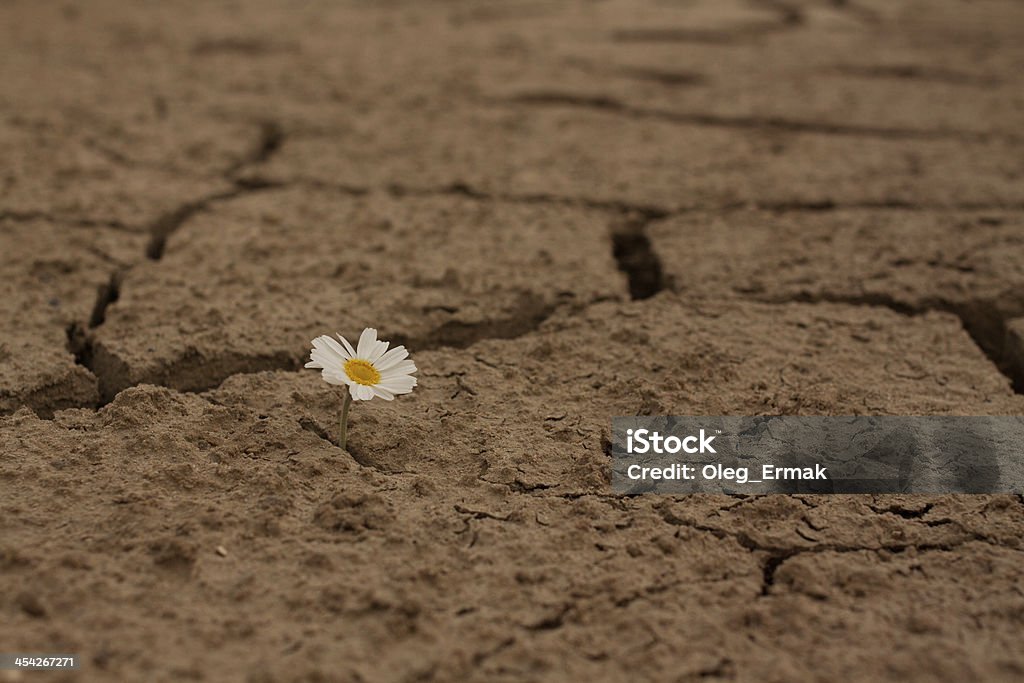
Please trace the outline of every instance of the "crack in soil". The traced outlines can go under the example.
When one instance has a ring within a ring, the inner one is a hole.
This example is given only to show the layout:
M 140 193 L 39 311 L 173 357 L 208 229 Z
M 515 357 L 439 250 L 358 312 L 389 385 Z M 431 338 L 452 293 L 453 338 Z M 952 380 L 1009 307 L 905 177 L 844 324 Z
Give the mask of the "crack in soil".
M 1024 212 L 1024 202 L 964 202 L 928 204 L 901 199 L 884 199 L 849 202 L 839 202 L 833 199 L 767 201 L 761 200 L 726 202 L 712 205 L 700 204 L 672 207 L 621 200 L 539 193 L 520 194 L 486 192 L 461 180 L 447 185 L 434 187 L 413 187 L 395 183 L 386 184 L 382 189 L 397 199 L 407 196 L 427 197 L 434 196 L 460 196 L 484 202 L 505 202 L 513 204 L 545 204 L 583 208 L 641 217 L 649 221 L 693 213 L 722 212 L 760 210 L 782 213 L 810 213 L 852 210 L 963 212 Z M 306 177 L 277 180 L 253 175 L 235 180 L 238 185 L 256 188 L 275 188 L 304 187 L 319 191 L 328 191 L 355 196 L 364 196 L 378 190 L 374 188 L 344 185 Z
M 764 561 L 762 567 L 762 581 L 761 585 L 760 596 L 768 596 L 775 583 L 775 575 L 779 567 L 787 560 L 797 554 L 797 550 L 792 552 L 773 555 L 769 555 Z
M 109 281 L 98 288 L 97 297 L 88 321 L 88 327 L 91 329 L 103 324 L 105 320 L 107 308 L 119 299 L 121 286 L 124 274 L 123 269 L 118 269 L 111 274 Z
M 999 203 L 985 202 L 963 202 L 927 204 L 900 199 L 869 200 L 856 202 L 840 202 L 830 199 L 808 201 L 785 201 L 779 202 L 761 201 L 749 203 L 740 203 L 715 207 L 708 210 L 742 210 L 757 209 L 779 213 L 798 212 L 817 212 L 859 210 L 942 212 L 954 211 L 961 212 L 980 212 L 984 211 L 1007 212 L 1017 212 L 1024 211 L 1024 203 L 1012 202 Z
M 647 204 L 639 204 L 611 199 L 607 200 L 539 193 L 531 194 L 490 193 L 474 188 L 466 183 L 457 181 L 445 186 L 430 188 L 416 188 L 394 183 L 387 185 L 386 190 L 393 196 L 399 198 L 406 196 L 460 196 L 480 201 L 532 204 L 547 204 L 563 206 L 579 207 L 625 214 L 635 214 L 651 220 L 670 216 L 673 212 L 665 208 Z
M 607 67 L 588 60 L 576 58 L 567 58 L 563 63 L 582 72 L 600 76 L 604 78 L 617 77 L 658 84 L 667 87 L 686 87 L 707 85 L 710 80 L 706 74 L 687 70 L 637 66 L 621 66 Z
M 638 300 L 650 298 L 665 288 L 665 281 L 661 262 L 653 248 L 651 242 L 646 233 L 646 228 L 650 221 L 643 217 L 629 217 L 612 226 L 612 239 L 613 255 L 620 269 L 627 277 L 631 299 Z
M 448 321 L 420 336 L 408 336 L 397 334 L 393 336 L 393 343 L 422 351 L 436 350 L 446 348 L 463 349 L 485 340 L 516 339 L 536 330 L 560 307 L 545 300 L 533 292 L 522 292 L 513 310 L 507 316 L 478 323 L 470 323 L 454 320 Z
M 776 20 L 752 21 L 726 29 L 675 27 L 631 28 L 614 30 L 610 37 L 613 42 L 640 43 L 686 43 L 710 45 L 727 45 L 741 42 L 767 35 L 793 30 L 804 25 L 806 20 L 801 7 L 778 0 L 760 0 L 756 2 L 778 15 Z
M 854 77 L 885 80 L 940 83 L 950 85 L 984 87 L 995 87 L 1001 83 L 997 79 L 931 66 L 911 64 L 883 64 L 873 65 L 839 64 L 830 68 L 826 72 Z
M 225 170 L 223 176 L 232 178 L 249 166 L 254 166 L 266 162 L 276 153 L 280 150 L 285 140 L 285 133 L 280 124 L 271 120 L 261 122 L 259 129 L 259 136 L 257 143 L 249 154 L 243 156 Z
M 687 71 L 636 67 L 622 67 L 612 73 L 621 77 L 675 87 L 705 85 L 708 81 L 707 77 L 702 74 Z
M 214 193 L 186 202 L 156 219 L 149 228 L 151 238 L 146 248 L 146 256 L 152 260 L 160 260 L 165 250 L 167 242 L 171 235 L 193 216 L 208 209 L 214 203 L 236 198 L 244 194 L 274 188 L 275 184 L 249 179 L 239 179 L 235 177 L 247 167 L 261 164 L 267 161 L 283 147 L 285 135 L 281 125 L 273 121 L 266 121 L 260 124 L 259 133 L 256 143 L 248 154 L 244 155 L 223 171 L 222 177 L 232 182 L 230 189 Z
M 708 533 L 721 540 L 731 540 L 752 553 L 766 553 L 762 563 L 762 579 L 759 597 L 770 596 L 778 569 L 788 560 L 801 555 L 827 553 L 886 552 L 901 553 L 911 549 L 921 552 L 933 551 L 950 552 L 971 542 L 978 542 L 1009 551 L 1024 552 L 1021 548 L 1004 545 L 977 532 L 967 530 L 957 523 L 964 536 L 957 541 L 948 543 L 880 543 L 874 546 L 861 546 L 832 543 L 818 543 L 806 547 L 762 544 L 743 531 L 729 531 L 678 517 L 670 509 L 671 501 L 664 501 L 655 505 L 653 509 L 668 524 Z
M 103 219 L 62 217 L 38 210 L 21 211 L 11 210 L 2 210 L 0 214 L 0 221 L 25 222 L 40 220 L 52 223 L 57 223 L 86 228 L 105 228 L 123 232 L 136 233 L 140 231 L 118 220 L 112 219 Z
M 870 509 L 879 514 L 889 513 L 897 515 L 905 519 L 920 519 L 926 515 L 934 508 L 935 503 L 928 503 L 919 508 L 909 508 L 898 505 L 893 505 L 888 507 L 882 508 L 873 505 L 869 505 Z
M 73 322 L 66 327 L 66 347 L 68 351 L 74 358 L 76 364 L 84 368 L 95 377 L 95 375 L 90 368 L 92 350 L 91 339 L 88 329 L 77 322 Z
M 323 440 L 335 446 L 339 445 L 332 439 L 327 431 L 311 418 L 307 417 L 303 417 L 298 420 L 298 423 L 301 428 L 313 434 Z
M 470 516 L 466 519 L 489 519 L 502 522 L 507 522 L 511 519 L 509 515 L 501 516 L 485 511 L 472 509 L 459 504 L 455 504 L 454 509 L 457 513 Z
M 151 260 L 160 260 L 163 256 L 169 238 L 183 225 L 194 216 L 206 210 L 215 203 L 236 198 L 244 194 L 270 189 L 267 185 L 253 185 L 242 183 L 237 183 L 230 189 L 210 194 L 183 204 L 157 218 L 150 227 L 151 237 L 146 247 L 145 256 Z
M 797 4 L 792 3 L 786 0 L 748 0 L 754 5 L 760 5 L 773 12 L 777 15 L 780 27 L 786 28 L 790 28 L 803 25 L 807 22 L 802 8 Z
M 737 43 L 751 38 L 781 31 L 787 28 L 772 22 L 751 23 L 731 30 L 670 27 L 619 29 L 612 32 L 609 37 L 613 42 L 624 43 L 685 43 L 701 45 L 725 45 Z
M 99 378 L 93 368 L 93 349 L 92 330 L 105 322 L 107 308 L 118 300 L 125 269 L 119 268 L 112 272 L 108 281 L 98 287 L 96 299 L 86 325 L 75 321 L 66 327 L 66 348 L 73 356 L 76 364 L 84 368 L 95 377 L 99 385 Z
M 567 604 L 559 608 L 556 612 L 533 623 L 523 624 L 523 628 L 530 631 L 546 631 L 560 629 L 565 623 L 566 618 L 573 609 L 573 604 Z
M 868 25 L 875 26 L 882 23 L 882 17 L 877 11 L 860 5 L 849 0 L 830 0 L 830 5 L 838 11 L 844 12 L 860 22 Z
M 978 142 L 997 140 L 1016 142 L 1015 136 L 1005 133 L 978 132 L 947 129 L 922 129 L 899 127 L 886 127 L 796 120 L 775 116 L 732 116 L 720 114 L 693 112 L 680 112 L 636 107 L 604 94 L 588 95 L 550 90 L 526 91 L 506 97 L 484 98 L 487 102 L 496 104 L 589 109 L 611 113 L 641 120 L 657 120 L 686 125 L 731 129 L 873 138 L 888 140 L 956 140 Z
M 405 470 L 395 470 L 384 468 L 379 464 L 367 458 L 349 444 L 343 449 L 334 437 L 332 437 L 328 431 L 311 418 L 303 417 L 296 421 L 302 429 L 316 436 L 328 444 L 343 451 L 357 464 L 362 467 L 373 470 L 381 475 L 395 476 L 415 474 Z
M 499 654 L 513 645 L 517 640 L 513 637 L 509 637 L 502 640 L 488 650 L 473 653 L 472 660 L 474 667 L 479 667 L 484 664 L 487 660 Z
M 376 464 L 363 458 L 348 448 L 341 448 L 340 444 L 321 426 L 314 420 L 308 417 L 304 417 L 297 420 L 298 425 L 303 429 L 313 434 L 325 442 L 344 451 L 359 465 L 376 471 L 382 474 L 401 474 L 404 472 L 394 471 L 389 471 L 380 467 Z

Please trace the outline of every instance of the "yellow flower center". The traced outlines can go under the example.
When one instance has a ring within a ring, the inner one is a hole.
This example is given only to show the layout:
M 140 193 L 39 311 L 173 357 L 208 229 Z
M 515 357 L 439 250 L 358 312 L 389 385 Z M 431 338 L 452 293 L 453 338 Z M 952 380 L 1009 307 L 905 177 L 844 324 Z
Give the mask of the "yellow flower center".
M 349 378 L 353 381 L 361 385 L 372 386 L 378 384 L 381 379 L 380 372 L 368 361 L 360 359 L 350 359 L 345 362 L 344 369 Z

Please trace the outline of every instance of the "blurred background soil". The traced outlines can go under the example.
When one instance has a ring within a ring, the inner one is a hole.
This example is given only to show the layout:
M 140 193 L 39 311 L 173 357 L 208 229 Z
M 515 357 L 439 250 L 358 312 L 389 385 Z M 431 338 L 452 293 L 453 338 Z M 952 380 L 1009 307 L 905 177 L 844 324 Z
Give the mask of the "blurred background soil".
M 614 414 L 1022 414 L 1024 401 L 1024 4 L 1008 0 L 609 0 L 70 2 L 0 1 L 0 21 L 0 652 L 76 652 L 83 669 L 57 674 L 0 672 L 0 681 L 563 681 L 1024 680 L 1024 499 L 1020 496 L 610 496 L 606 450 Z M 337 331 L 353 339 L 365 325 L 412 349 L 421 384 L 412 395 L 355 406 L 347 451 L 336 447 L 338 393 L 302 367 L 313 336 Z

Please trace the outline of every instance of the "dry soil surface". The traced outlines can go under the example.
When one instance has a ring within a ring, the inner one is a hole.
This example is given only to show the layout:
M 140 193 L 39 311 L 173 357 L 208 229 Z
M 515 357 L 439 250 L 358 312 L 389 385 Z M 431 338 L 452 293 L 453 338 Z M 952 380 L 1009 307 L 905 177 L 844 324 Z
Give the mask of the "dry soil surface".
M 1024 414 L 1024 5 L 1010 0 L 589 0 L 134 2 L 55 3 L 0 1 L 0 311 L 0 652 L 71 652 L 82 656 L 82 669 L 58 674 L 0 672 L 0 681 L 880 681 L 1024 680 L 1024 499 L 1020 496 L 612 496 L 608 488 L 610 416 L 645 414 Z M 421 385 L 409 396 L 354 407 L 347 450 L 337 447 L 339 394 L 302 366 L 313 336 L 337 331 L 354 338 L 365 325 L 413 350 Z

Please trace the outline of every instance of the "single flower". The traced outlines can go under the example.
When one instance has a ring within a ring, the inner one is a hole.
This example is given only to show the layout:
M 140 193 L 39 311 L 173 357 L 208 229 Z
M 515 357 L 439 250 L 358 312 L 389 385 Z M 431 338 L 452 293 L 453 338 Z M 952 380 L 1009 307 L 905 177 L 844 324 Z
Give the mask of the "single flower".
M 361 334 L 355 350 L 343 336 L 338 335 L 339 342 L 328 336 L 320 336 L 312 341 L 313 348 L 306 368 L 321 369 L 322 378 L 328 383 L 348 387 L 342 402 L 338 443 L 343 449 L 347 446 L 348 411 L 353 400 L 369 400 L 377 396 L 390 402 L 396 395 L 410 393 L 417 383 L 417 379 L 411 375 L 418 370 L 403 345 L 388 350 L 389 343 L 377 340 L 377 329 L 365 328 Z
M 410 393 L 417 383 L 417 379 L 411 375 L 418 370 L 403 345 L 388 350 L 389 343 L 377 340 L 377 329 L 367 328 L 361 334 L 355 350 L 343 336 L 337 335 L 341 343 L 326 335 L 318 337 L 312 341 L 311 359 L 304 367 L 322 370 L 322 377 L 326 382 L 336 385 L 347 385 L 353 400 L 369 400 L 376 397 L 391 401 L 397 395 Z

